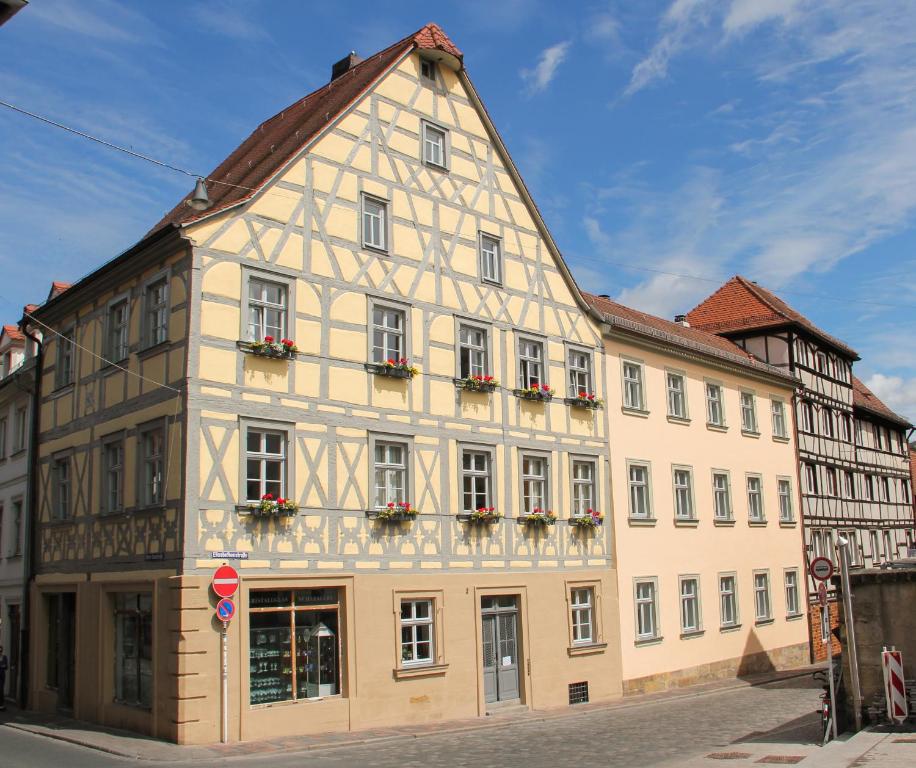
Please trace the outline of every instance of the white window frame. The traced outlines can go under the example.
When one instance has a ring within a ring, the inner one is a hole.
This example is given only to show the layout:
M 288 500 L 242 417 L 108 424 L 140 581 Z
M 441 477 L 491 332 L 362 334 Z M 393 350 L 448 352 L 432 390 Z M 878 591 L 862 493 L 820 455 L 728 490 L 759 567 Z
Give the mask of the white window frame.
M 163 505 L 165 500 L 166 456 L 167 422 L 159 421 L 142 426 L 139 430 L 137 451 L 139 455 L 138 478 L 138 504 L 142 507 L 157 507 Z M 148 452 L 147 438 L 159 433 L 159 451 Z
M 712 480 L 713 506 L 714 516 L 714 520 L 721 522 L 734 520 L 734 513 L 731 495 L 730 472 L 726 470 L 722 470 L 712 469 Z M 719 501 L 722 497 L 724 491 L 725 511 L 725 515 L 720 514 L 720 508 Z M 717 477 L 720 478 L 725 477 L 725 485 L 724 489 L 716 486 Z
M 547 384 L 546 376 L 547 362 L 545 358 L 546 352 L 546 346 L 543 340 L 520 335 L 517 339 L 517 359 L 520 389 L 526 389 L 538 385 Z M 532 354 L 533 349 L 537 351 L 537 356 Z
M 825 467 L 825 495 L 832 498 L 839 497 L 839 479 L 837 469 L 834 467 Z
M 145 282 L 143 289 L 143 304 L 142 308 L 143 324 L 141 335 L 141 341 L 144 349 L 158 345 L 168 340 L 170 308 L 169 295 L 169 272 L 165 271 L 155 275 Z M 154 291 L 161 287 L 161 298 L 154 301 Z
M 672 475 L 673 497 L 676 521 L 697 521 L 696 507 L 694 501 L 694 494 L 693 471 L 691 467 L 683 465 L 672 465 Z M 678 481 L 686 478 L 686 483 Z
M 489 333 L 487 328 L 476 324 L 459 320 L 457 332 L 458 346 L 457 358 L 458 366 L 457 374 L 459 379 L 464 379 L 474 376 L 482 376 L 490 375 L 489 360 Z M 479 334 L 482 340 L 480 344 L 476 343 L 473 339 L 465 339 L 465 334 Z M 464 365 L 467 359 L 467 366 Z
M 779 514 L 779 521 L 782 523 L 791 523 L 795 521 L 794 509 L 791 478 L 777 476 L 777 494 Z
M 669 418 L 677 420 L 689 420 L 687 401 L 687 378 L 685 373 L 666 369 L 665 374 L 667 413 Z
M 375 364 L 383 364 L 389 360 L 397 361 L 401 359 L 409 359 L 408 345 L 409 337 L 409 308 L 376 301 L 370 301 L 369 312 L 369 360 Z M 400 327 L 396 327 L 387 323 L 388 316 L 399 318 Z M 396 353 L 392 354 L 393 347 L 392 340 L 396 340 L 398 349 Z M 381 345 L 376 342 L 376 333 L 381 333 L 382 338 Z M 377 320 L 376 313 L 381 313 L 381 323 Z
M 400 644 L 401 650 L 400 663 L 403 668 L 432 665 L 436 663 L 435 612 L 436 608 L 434 600 L 429 598 L 401 598 L 400 630 Z M 428 644 L 429 651 L 428 657 L 418 658 L 417 647 L 423 644 Z M 417 616 L 417 609 L 420 604 L 427 605 L 427 616 Z M 420 635 L 423 628 L 427 629 L 429 639 L 423 639 Z M 411 659 L 405 659 L 405 653 L 407 649 L 411 649 Z M 408 631 L 410 637 L 405 643 L 404 630 Z M 403 609 L 409 605 L 409 614 L 405 617 Z
M 621 363 L 622 388 L 623 396 L 623 408 L 626 410 L 642 412 L 646 412 L 645 379 L 645 367 L 643 363 L 635 360 L 622 358 Z M 636 377 L 628 376 L 628 366 L 636 372 Z M 634 402 L 634 393 L 636 402 Z
M 52 520 L 64 520 L 71 519 L 74 514 L 73 504 L 72 471 L 72 457 L 68 454 L 53 457 L 51 466 L 52 480 Z
M 573 645 L 588 645 L 596 642 L 595 623 L 594 619 L 595 591 L 593 587 L 574 586 L 570 590 L 570 607 Z
M 363 248 L 385 253 L 390 253 L 390 228 L 389 201 L 373 195 L 362 193 L 360 203 L 360 224 L 361 232 L 360 241 Z M 371 238 L 377 220 L 378 240 Z M 367 204 L 379 208 L 375 212 L 368 210 Z
M 597 510 L 597 462 L 594 458 L 570 457 L 572 500 L 572 516 L 583 516 L 588 514 L 588 509 Z M 577 474 L 577 469 L 588 467 L 589 476 L 583 476 L 581 473 Z
M 785 401 L 774 397 L 771 400 L 771 413 L 773 436 L 779 439 L 789 439 Z
M 102 442 L 102 470 L 103 480 L 102 484 L 103 496 L 102 510 L 103 514 L 115 514 L 124 510 L 125 451 L 125 441 L 122 435 L 105 438 Z
M 760 623 L 768 622 L 773 619 L 771 594 L 770 575 L 768 570 L 755 570 L 753 575 L 755 616 L 755 622 Z M 765 600 L 766 608 L 765 614 L 761 614 L 761 597 Z
M 634 601 L 635 621 L 634 626 L 637 643 L 661 640 L 659 621 L 658 598 L 658 579 L 654 577 L 636 577 L 634 581 Z M 640 597 L 640 586 L 647 586 L 651 587 L 649 595 Z M 641 631 L 641 619 L 644 615 L 648 620 L 648 631 Z M 644 606 L 648 607 L 646 614 L 640 609 Z
M 495 507 L 495 486 L 493 473 L 494 457 L 492 448 L 467 445 L 460 448 L 460 482 L 461 508 L 464 513 L 471 513 L 482 507 L 487 508 L 491 506 Z M 478 486 L 478 481 L 482 481 L 484 487 L 483 492 L 484 500 L 482 504 L 477 504 L 476 499 L 481 493 Z M 479 457 L 484 457 L 484 469 L 479 469 L 476 465 L 474 459 Z M 465 467 L 465 458 L 471 458 L 471 468 Z M 467 503 L 466 498 L 470 492 L 471 504 Z M 467 489 L 470 483 L 470 491 Z
M 707 425 L 722 428 L 726 427 L 724 400 L 724 388 L 722 384 L 715 382 L 705 381 L 705 394 L 707 417 Z M 718 412 L 718 420 L 714 419 L 716 409 Z M 711 397 L 711 392 L 717 392 L 716 397 Z
M 244 441 L 240 457 L 242 465 L 242 480 L 244 484 L 243 504 L 257 504 L 265 494 L 270 493 L 276 498 L 288 498 L 289 489 L 294 487 L 291 478 L 292 467 L 294 463 L 291 459 L 292 428 L 289 424 L 262 422 L 249 422 L 245 421 L 242 432 Z M 267 436 L 272 434 L 280 436 L 280 453 L 266 451 Z M 272 464 L 280 464 L 279 481 L 268 480 L 268 467 Z M 259 434 L 259 450 L 249 450 L 249 436 L 252 432 Z M 248 488 L 250 482 L 257 482 L 259 490 L 255 498 L 249 497 Z M 258 476 L 249 474 L 249 461 L 258 461 Z M 270 486 L 279 482 L 279 489 L 272 489 Z
M 594 393 L 593 372 L 593 365 L 591 352 L 580 347 L 568 346 L 566 351 L 567 365 L 567 378 L 569 389 L 569 397 L 576 398 L 583 392 L 587 395 Z
M 651 489 L 651 466 L 649 462 L 638 460 L 627 460 L 627 482 L 629 519 L 634 520 L 654 520 Z M 645 503 L 645 513 L 640 513 L 635 509 L 638 505 L 634 503 L 636 498 L 634 489 L 643 488 Z M 633 480 L 632 473 L 633 469 L 644 470 L 644 480 Z
M 503 265 L 503 245 L 502 238 L 480 230 L 478 237 L 479 268 L 482 281 L 498 285 L 502 285 Z
M 801 615 L 801 611 L 799 577 L 799 570 L 794 568 L 784 569 L 784 582 L 787 617 L 795 617 Z
M 836 434 L 836 427 L 834 419 L 834 413 L 832 409 L 822 405 L 821 412 L 821 424 L 823 428 L 823 434 L 829 438 L 835 438 Z
M 803 462 L 805 481 L 805 489 L 807 495 L 819 495 L 819 486 L 817 468 L 815 464 L 807 462 Z
M 246 281 L 245 306 L 245 323 L 246 327 L 245 338 L 249 341 L 256 342 L 261 341 L 267 336 L 272 336 L 277 344 L 287 336 L 289 305 L 289 292 L 288 285 L 285 281 L 277 280 L 258 274 L 251 274 Z M 281 303 L 269 302 L 265 297 L 265 290 L 269 287 L 275 287 L 280 289 Z M 276 312 L 280 322 L 279 326 L 268 324 L 267 316 L 268 312 Z M 259 297 L 252 297 L 251 293 L 253 286 L 260 286 Z M 252 312 L 257 312 L 257 320 L 252 323 Z
M 748 512 L 748 520 L 752 523 L 762 523 L 766 522 L 764 499 L 763 482 L 761 474 L 751 473 L 747 473 L 745 477 L 746 479 L 746 492 Z M 754 506 L 752 502 L 755 494 L 759 501 L 759 514 L 754 514 Z M 756 490 L 752 490 L 752 481 L 756 481 Z
M 448 129 L 424 119 L 421 123 L 421 157 L 423 164 L 441 170 L 447 170 L 449 166 L 450 145 Z M 438 161 L 431 156 L 430 151 L 433 147 L 437 147 L 441 155 Z M 438 137 L 441 141 L 434 142 L 430 140 L 431 135 Z
M 116 363 L 124 360 L 129 356 L 130 342 L 130 296 L 125 294 L 112 299 L 107 305 L 106 326 L 106 353 L 109 363 Z M 116 322 L 116 313 L 123 308 L 121 319 Z
M 372 436 L 370 441 L 371 459 L 370 468 L 371 508 L 377 510 L 386 508 L 388 504 L 409 503 L 411 499 L 411 470 L 412 446 L 405 439 L 395 436 Z M 391 460 L 391 454 L 387 452 L 391 448 L 400 448 L 402 459 L 399 464 Z M 379 461 L 377 453 L 379 448 L 386 451 L 383 461 Z M 379 483 L 379 471 L 384 473 L 383 483 Z M 391 480 L 401 475 L 400 489 L 397 482 Z M 399 496 L 398 489 L 404 496 Z
M 740 619 L 738 594 L 738 581 L 736 572 L 725 572 L 717 574 L 717 579 L 719 603 L 720 629 L 733 629 L 740 626 Z M 732 615 L 732 621 L 726 621 L 725 610 L 726 603 L 730 604 Z M 723 579 L 731 579 L 731 590 L 723 589 Z
M 519 475 L 521 487 L 521 509 L 520 514 L 531 514 L 536 507 L 545 510 L 550 510 L 550 483 L 551 467 L 548 455 L 541 453 L 526 451 L 521 451 L 519 455 Z M 538 462 L 542 470 L 538 475 L 530 469 L 535 465 L 531 462 Z M 524 469 L 527 461 L 529 470 Z
M 741 425 L 742 433 L 752 435 L 759 435 L 756 408 L 756 394 L 748 390 L 741 390 L 739 397 L 739 403 L 741 415 Z M 746 398 L 750 398 L 750 405 L 747 404 Z
M 679 588 L 680 626 L 682 635 L 688 635 L 702 633 L 703 627 L 700 588 L 700 575 L 692 574 L 679 576 L 678 582 Z M 695 614 L 695 624 L 689 627 L 686 621 L 688 609 L 692 601 Z M 695 590 L 692 594 L 685 590 L 685 585 L 692 584 Z
M 57 338 L 57 347 L 55 381 L 56 388 L 61 388 L 73 383 L 75 376 L 74 364 L 77 358 L 75 351 L 75 328 L 71 327 L 61 332 Z

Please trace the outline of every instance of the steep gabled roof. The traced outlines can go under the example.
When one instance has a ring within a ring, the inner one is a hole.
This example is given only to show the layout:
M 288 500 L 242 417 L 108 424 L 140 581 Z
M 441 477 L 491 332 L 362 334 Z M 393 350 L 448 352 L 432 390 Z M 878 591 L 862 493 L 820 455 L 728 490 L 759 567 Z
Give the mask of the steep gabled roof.
M 755 330 L 792 325 L 799 326 L 845 355 L 857 360 L 859 356 L 852 348 L 819 328 L 802 314 L 796 311 L 770 291 L 741 276 L 734 276 L 686 315 L 691 326 L 719 334 L 730 334 L 742 331 Z
M 584 299 L 607 320 L 613 325 L 622 320 L 624 328 L 697 352 L 728 360 L 733 363 L 795 382 L 796 378 L 787 372 L 764 363 L 732 342 L 725 338 L 701 329 L 681 325 L 650 314 L 639 311 L 613 301 L 605 297 L 583 292 Z
M 263 123 L 207 177 L 211 207 L 205 211 L 196 211 L 186 204 L 191 192 L 157 223 L 148 235 L 170 224 L 181 225 L 212 214 L 250 198 L 287 162 L 323 129 L 358 98 L 404 54 L 413 49 L 433 51 L 453 57 L 461 64 L 463 54 L 438 25 L 431 23 L 380 52 L 356 64 L 342 75 L 304 97 Z
M 11 343 L 17 345 L 25 341 L 25 337 L 17 325 L 5 324 L 0 332 L 0 340 L 5 339 L 9 339 Z
M 882 419 L 894 422 L 902 426 L 909 427 L 913 426 L 907 419 L 898 415 L 889 408 L 857 377 L 852 376 L 853 390 L 853 402 L 854 408 L 863 410 Z

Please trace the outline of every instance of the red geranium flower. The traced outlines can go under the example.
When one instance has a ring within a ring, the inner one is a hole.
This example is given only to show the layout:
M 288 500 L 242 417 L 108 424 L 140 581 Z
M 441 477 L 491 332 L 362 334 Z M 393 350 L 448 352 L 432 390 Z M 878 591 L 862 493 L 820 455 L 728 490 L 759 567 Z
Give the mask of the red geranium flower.
M 264 341 L 267 343 L 273 343 L 274 341 L 274 337 L 270 335 L 268 335 L 264 337 Z
M 267 493 L 262 496 L 262 500 L 273 500 L 273 496 L 271 493 Z
M 278 505 L 282 505 L 286 503 L 286 500 L 283 498 L 278 498 L 277 501 Z

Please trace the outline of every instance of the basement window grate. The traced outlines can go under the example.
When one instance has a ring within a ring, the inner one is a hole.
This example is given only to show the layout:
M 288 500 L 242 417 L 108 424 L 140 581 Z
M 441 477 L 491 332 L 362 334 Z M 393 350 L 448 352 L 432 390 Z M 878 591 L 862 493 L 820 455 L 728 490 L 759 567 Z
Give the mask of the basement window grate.
M 590 702 L 589 701 L 588 681 L 580 682 L 568 684 L 569 698 L 569 704 L 572 705 L 586 703 Z

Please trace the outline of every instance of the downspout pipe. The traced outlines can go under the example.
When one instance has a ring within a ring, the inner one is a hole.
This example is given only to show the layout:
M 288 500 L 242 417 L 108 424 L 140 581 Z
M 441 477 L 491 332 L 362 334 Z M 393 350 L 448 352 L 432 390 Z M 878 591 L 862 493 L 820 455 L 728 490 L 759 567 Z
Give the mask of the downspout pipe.
M 43 342 L 30 331 L 26 316 L 20 323 L 20 329 L 36 346 L 35 363 L 33 370 L 34 383 L 32 389 L 31 418 L 31 436 L 29 442 L 27 460 L 28 473 L 25 530 L 25 540 L 23 570 L 25 576 L 22 618 L 20 630 L 19 689 L 18 701 L 21 709 L 25 709 L 28 705 L 30 659 L 31 601 L 31 589 L 35 574 L 34 569 L 36 558 L 37 540 L 35 535 L 38 517 L 37 495 L 38 479 L 38 448 L 40 429 L 40 414 L 41 382 L 43 367 Z

